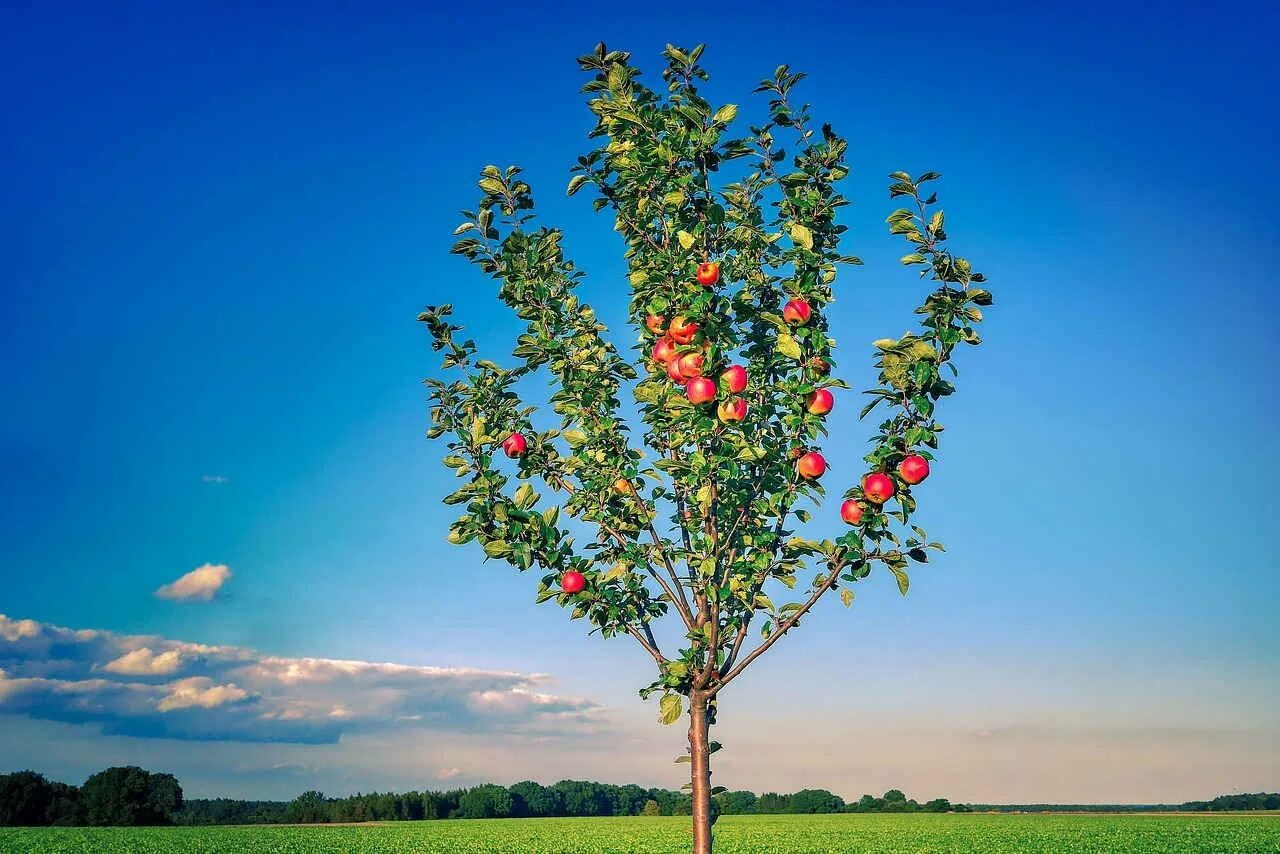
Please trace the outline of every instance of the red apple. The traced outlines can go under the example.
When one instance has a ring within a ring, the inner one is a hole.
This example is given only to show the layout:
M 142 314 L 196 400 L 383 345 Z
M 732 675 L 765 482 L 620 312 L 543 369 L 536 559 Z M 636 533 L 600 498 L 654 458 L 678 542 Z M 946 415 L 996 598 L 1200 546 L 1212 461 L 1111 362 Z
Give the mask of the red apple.
M 663 337 L 653 346 L 652 355 L 655 361 L 665 364 L 671 361 L 677 355 L 677 345 L 670 337 Z
M 668 328 L 668 333 L 672 340 L 682 345 L 691 343 L 693 339 L 699 330 L 699 325 L 683 316 L 679 316 L 672 319 Z
M 806 408 L 809 413 L 817 415 L 824 415 L 832 410 L 834 402 L 833 396 L 829 389 L 823 388 L 817 388 L 809 396 L 806 403 Z
M 826 469 L 826 462 L 823 456 L 816 452 L 808 452 L 801 456 L 798 460 L 796 465 L 797 471 L 801 476 L 807 479 L 816 479 L 822 476 Z
M 930 472 L 929 462 L 923 457 L 918 455 L 909 455 L 900 462 L 898 469 L 900 476 L 909 484 L 917 484 L 927 478 Z
M 678 362 L 678 370 L 682 377 L 687 378 L 701 376 L 705 360 L 704 356 L 700 353 L 692 352 L 680 356 Z
M 561 589 L 566 593 L 572 594 L 580 592 L 585 588 L 586 582 L 585 576 L 581 573 L 577 571 L 570 571 L 563 573 L 560 579 Z
M 851 499 L 845 501 L 841 504 L 840 511 L 841 518 L 849 525 L 858 525 L 864 514 L 864 510 L 861 504 L 855 500 Z
M 665 369 L 668 377 L 674 382 L 681 385 L 685 384 L 688 378 L 682 375 L 680 371 L 680 363 L 678 358 L 673 358 L 666 363 Z
M 716 397 L 717 389 L 715 382 L 707 377 L 696 377 L 688 380 L 686 387 L 686 397 L 691 403 L 698 405 L 712 401 Z
M 747 370 L 742 365 L 731 365 L 721 374 L 721 381 L 729 393 L 736 394 L 740 393 L 745 390 L 748 380 Z
M 882 504 L 894 495 L 895 491 L 894 483 L 891 477 L 885 473 L 874 472 L 864 476 L 862 484 L 864 494 L 868 500 L 878 504 Z
M 809 320 L 812 312 L 810 304 L 805 300 L 798 298 L 790 300 L 784 307 L 783 312 L 783 317 L 786 322 L 795 325 L 805 325 Z
M 724 422 L 741 422 L 746 416 L 748 408 L 747 402 L 741 398 L 731 398 L 720 403 L 717 409 L 717 413 L 720 420 Z
M 651 332 L 656 335 L 663 335 L 667 325 L 664 317 L 653 314 L 648 314 L 645 320 L 645 327 Z
M 518 432 L 514 432 L 503 441 L 501 446 L 505 454 L 510 458 L 517 458 L 525 453 L 527 446 L 527 442 L 524 436 Z
M 699 284 L 709 287 L 714 285 L 718 282 L 720 275 L 720 265 L 715 262 L 704 262 L 697 267 L 696 278 Z

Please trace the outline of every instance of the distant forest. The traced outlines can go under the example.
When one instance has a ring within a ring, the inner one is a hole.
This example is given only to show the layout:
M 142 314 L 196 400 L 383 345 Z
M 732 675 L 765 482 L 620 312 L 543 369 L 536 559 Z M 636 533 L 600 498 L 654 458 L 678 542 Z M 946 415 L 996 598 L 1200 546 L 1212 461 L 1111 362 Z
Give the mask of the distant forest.
M 691 801 L 685 793 L 662 789 L 567 780 L 547 786 L 529 780 L 506 787 L 490 784 L 444 791 L 421 791 L 357 794 L 345 797 L 329 797 L 311 790 L 290 801 L 259 801 L 235 799 L 185 799 L 176 777 L 131 766 L 107 769 L 92 776 L 80 787 L 50 781 L 32 770 L 0 775 L 0 826 L 165 825 L 257 824 L 582 816 L 688 815 Z M 1060 811 L 1116 812 L 1177 810 L 1198 811 L 1280 810 L 1280 793 L 1222 795 L 1214 800 L 1160 805 L 963 805 L 941 797 L 922 804 L 896 789 L 848 802 L 826 789 L 806 789 L 791 794 L 721 791 L 714 796 L 714 808 L 721 814 L 1020 811 L 1025 812 Z

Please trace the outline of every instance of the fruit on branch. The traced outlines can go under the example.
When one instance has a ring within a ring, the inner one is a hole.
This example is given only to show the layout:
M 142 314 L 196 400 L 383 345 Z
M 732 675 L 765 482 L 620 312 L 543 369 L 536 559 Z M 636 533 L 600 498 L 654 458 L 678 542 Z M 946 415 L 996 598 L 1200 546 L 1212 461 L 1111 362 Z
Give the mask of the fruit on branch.
M 858 525 L 862 519 L 864 514 L 864 509 L 860 503 L 852 499 L 848 499 L 841 504 L 840 511 L 840 515 L 843 521 L 850 525 Z
M 699 405 L 714 400 L 717 394 L 717 387 L 714 381 L 706 377 L 695 377 L 687 381 L 686 388 L 686 397 L 692 404 Z
M 822 416 L 830 412 L 834 404 L 833 396 L 830 390 L 825 388 L 817 388 L 808 397 L 806 404 L 806 409 L 809 413 Z
M 898 467 L 898 471 L 903 480 L 910 484 L 918 484 L 928 477 L 930 470 L 928 461 L 924 457 L 917 455 L 909 455 L 902 460 Z
M 819 357 L 814 357 L 807 362 L 807 367 L 820 376 L 827 376 L 830 371 L 830 366 L 827 361 Z
M 801 477 L 808 479 L 816 479 L 822 476 L 826 469 L 827 465 L 824 457 L 819 453 L 810 451 L 804 454 L 797 460 L 796 468 Z
M 678 358 L 673 358 L 666 363 L 666 372 L 669 379 L 678 384 L 682 385 L 686 383 L 688 378 L 682 375 L 680 371 L 680 363 Z
M 700 353 L 692 352 L 681 355 L 678 360 L 678 371 L 682 377 L 687 379 L 695 377 L 701 376 L 706 358 Z
M 527 441 L 523 435 L 518 432 L 514 432 L 503 441 L 501 448 L 508 458 L 517 458 L 524 454 L 527 448 Z
M 630 480 L 626 478 L 618 477 L 613 484 L 613 491 L 621 495 L 632 494 L 635 490 L 634 486 Z
M 893 480 L 888 474 L 874 472 L 864 476 L 862 485 L 864 494 L 868 500 L 881 505 L 895 494 L 895 486 Z
M 739 422 L 745 419 L 748 407 L 747 402 L 741 398 L 731 398 L 720 403 L 717 409 L 718 418 L 723 422 Z
M 654 346 L 652 352 L 652 357 L 656 362 L 664 364 L 669 363 L 677 354 L 677 344 L 669 337 L 663 336 Z
M 706 262 L 699 264 L 696 273 L 696 278 L 699 284 L 709 287 L 713 286 L 718 282 L 720 275 L 720 265 L 716 262 Z
M 747 370 L 742 365 L 730 365 L 721 375 L 720 379 L 726 391 L 732 394 L 738 394 L 745 390 L 748 380 Z
M 560 586 L 565 593 L 573 594 L 580 592 L 585 588 L 586 582 L 585 576 L 580 572 L 571 570 L 563 573 L 560 579 Z
M 811 306 L 805 299 L 795 298 L 785 304 L 783 311 L 783 317 L 785 321 L 793 325 L 805 325 L 809 320 L 812 313 Z
M 665 318 L 659 315 L 652 314 L 648 314 L 645 320 L 645 327 L 651 332 L 656 335 L 663 335 L 665 331 L 667 323 Z
M 685 345 L 690 344 L 700 328 L 698 324 L 683 316 L 679 316 L 672 319 L 668 328 L 668 336 L 678 344 Z

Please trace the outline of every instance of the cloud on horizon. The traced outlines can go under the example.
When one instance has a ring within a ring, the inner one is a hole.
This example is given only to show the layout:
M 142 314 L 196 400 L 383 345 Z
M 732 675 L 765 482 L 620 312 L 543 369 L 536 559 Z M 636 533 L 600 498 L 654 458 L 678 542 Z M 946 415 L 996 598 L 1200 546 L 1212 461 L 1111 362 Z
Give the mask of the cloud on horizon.
M 504 731 L 537 732 L 568 720 L 591 723 L 603 708 L 592 701 L 555 696 L 539 690 L 548 677 L 538 674 L 327 659 L 268 656 L 246 647 L 204 645 L 142 635 L 122 635 L 100 630 L 74 630 L 28 620 L 13 620 L 0 613 L 0 712 L 56 722 L 98 724 L 105 733 L 138 737 L 212 741 L 334 743 L 345 735 L 411 728 L 461 732 Z
M 162 599 L 209 602 L 233 574 L 226 564 L 215 565 L 207 563 L 185 574 L 173 582 L 157 589 L 154 595 Z

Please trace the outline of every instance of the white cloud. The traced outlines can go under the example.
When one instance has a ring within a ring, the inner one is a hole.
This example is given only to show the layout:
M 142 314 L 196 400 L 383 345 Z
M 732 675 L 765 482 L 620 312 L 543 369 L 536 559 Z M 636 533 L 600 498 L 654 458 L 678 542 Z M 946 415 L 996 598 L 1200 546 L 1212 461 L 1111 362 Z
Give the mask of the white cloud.
M 173 649 L 157 654 L 147 647 L 139 647 L 107 663 L 103 669 L 109 672 L 125 675 L 171 675 L 177 672 L 182 664 L 181 650 Z
M 207 563 L 182 576 L 170 584 L 164 585 L 155 591 L 156 597 L 164 599 L 209 602 L 233 574 L 227 565 Z
M 215 685 L 208 677 L 193 677 L 187 679 L 175 681 L 166 686 L 170 692 L 158 702 L 157 709 L 161 712 L 191 708 L 211 709 L 248 698 L 249 693 L 234 684 Z
M 437 779 L 444 780 L 450 780 L 462 775 L 462 770 L 456 767 L 440 768 L 436 775 Z
M 220 485 L 228 483 L 230 479 L 225 476 L 214 474 L 206 474 L 202 476 L 203 483 L 216 484 Z
M 14 621 L 0 614 L 0 714 L 11 713 L 44 720 L 99 724 L 106 733 L 143 737 L 264 742 L 333 743 L 349 735 L 394 730 L 466 732 L 557 732 L 566 718 L 582 726 L 596 719 L 601 709 L 591 701 L 555 696 L 542 689 L 548 677 L 510 672 L 331 659 L 265 656 L 251 648 L 195 644 L 152 636 L 128 636 L 100 630 L 77 631 L 28 620 Z

